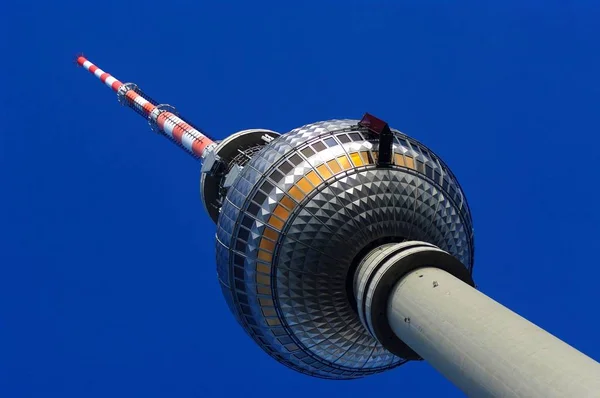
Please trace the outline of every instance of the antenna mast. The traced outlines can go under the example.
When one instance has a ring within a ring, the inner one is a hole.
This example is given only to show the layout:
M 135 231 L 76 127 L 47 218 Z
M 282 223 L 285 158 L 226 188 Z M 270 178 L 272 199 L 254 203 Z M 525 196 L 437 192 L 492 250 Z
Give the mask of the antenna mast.
M 76 63 L 81 66 L 97 77 L 103 83 L 117 93 L 118 99 L 121 104 L 129 107 L 148 120 L 152 130 L 165 136 L 184 149 L 195 158 L 202 160 L 218 145 L 203 132 L 181 117 L 172 106 L 155 102 L 133 83 L 123 83 L 108 73 L 99 68 L 82 55 L 77 57 Z

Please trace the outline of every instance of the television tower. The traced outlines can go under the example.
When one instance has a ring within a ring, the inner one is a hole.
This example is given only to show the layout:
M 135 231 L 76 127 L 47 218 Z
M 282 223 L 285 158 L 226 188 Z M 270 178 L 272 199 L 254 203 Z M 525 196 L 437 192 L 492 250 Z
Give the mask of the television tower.
M 471 215 L 463 190 L 448 166 L 429 148 L 368 113 L 360 120 L 333 120 L 305 125 L 284 134 L 262 129 L 244 130 L 216 142 L 167 105 L 159 105 L 132 83 L 122 83 L 81 56 L 75 61 L 116 92 L 119 102 L 146 118 L 154 131 L 165 136 L 201 161 L 201 198 L 210 218 L 216 223 L 216 261 L 219 282 L 230 310 L 248 335 L 270 356 L 294 370 L 320 378 L 351 379 L 385 371 L 410 361 L 425 360 L 469 396 L 479 397 L 600 397 L 600 364 L 477 290 L 473 281 L 474 239 Z

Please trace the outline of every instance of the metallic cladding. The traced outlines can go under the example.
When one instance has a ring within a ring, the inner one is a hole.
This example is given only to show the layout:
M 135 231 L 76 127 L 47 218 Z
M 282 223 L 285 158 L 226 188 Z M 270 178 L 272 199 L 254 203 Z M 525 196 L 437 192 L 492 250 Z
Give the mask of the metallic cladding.
M 346 291 L 346 280 L 350 265 L 359 251 L 369 243 L 383 237 L 393 237 L 430 242 L 454 255 L 471 270 L 474 250 L 471 216 L 463 192 L 447 166 L 425 146 L 395 130 L 394 165 L 391 169 L 376 169 L 377 143 L 355 120 L 334 120 L 306 125 L 279 137 L 252 158 L 228 192 L 219 217 L 217 232 L 217 269 L 224 296 L 232 312 L 247 333 L 271 356 L 295 370 L 318 377 L 341 379 L 356 378 L 383 371 L 401 365 L 405 360 L 389 353 L 366 331 L 349 302 Z

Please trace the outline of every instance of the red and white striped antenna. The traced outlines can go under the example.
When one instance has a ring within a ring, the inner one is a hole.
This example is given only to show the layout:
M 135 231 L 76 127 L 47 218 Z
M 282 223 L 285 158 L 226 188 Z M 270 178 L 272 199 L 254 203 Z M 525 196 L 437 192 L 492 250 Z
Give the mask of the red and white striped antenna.
M 181 118 L 173 107 L 163 104 L 158 104 L 132 83 L 123 83 L 108 73 L 99 68 L 82 55 L 76 58 L 76 63 L 93 74 L 112 90 L 116 92 L 120 103 L 131 108 L 148 120 L 153 130 L 167 137 L 184 149 L 195 158 L 204 159 L 210 151 L 214 149 L 217 144 L 198 128 Z

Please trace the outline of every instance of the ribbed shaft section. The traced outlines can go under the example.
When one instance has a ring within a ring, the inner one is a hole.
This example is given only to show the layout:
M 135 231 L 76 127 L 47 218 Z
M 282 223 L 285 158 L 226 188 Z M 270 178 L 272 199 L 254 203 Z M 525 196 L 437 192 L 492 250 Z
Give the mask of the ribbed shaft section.
M 447 272 L 437 268 L 427 267 L 410 271 L 393 288 L 388 300 L 387 315 L 391 328 L 399 338 L 469 396 L 478 397 L 538 397 L 542 398 L 591 397 L 600 397 L 600 364 Z
M 120 102 L 130 107 L 147 119 L 157 127 L 157 131 L 166 136 L 180 146 L 185 149 L 188 153 L 197 158 L 203 158 L 206 154 L 207 149 L 216 145 L 213 141 L 197 129 L 193 127 L 175 114 L 162 108 L 149 98 L 133 84 L 124 84 L 108 73 L 102 70 L 82 56 L 77 57 L 77 63 L 93 74 L 105 84 L 118 94 Z

